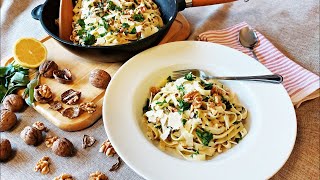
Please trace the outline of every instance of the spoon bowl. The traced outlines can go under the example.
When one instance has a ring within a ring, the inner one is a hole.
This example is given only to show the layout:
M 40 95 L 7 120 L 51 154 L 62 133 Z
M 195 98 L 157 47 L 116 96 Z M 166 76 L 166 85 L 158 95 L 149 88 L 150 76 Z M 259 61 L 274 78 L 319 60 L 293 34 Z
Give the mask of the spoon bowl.
M 250 49 L 255 59 L 258 60 L 258 59 L 254 51 L 254 48 L 258 45 L 259 39 L 256 33 L 253 29 L 248 28 L 250 27 L 245 27 L 241 29 L 240 28 L 239 35 L 239 41 L 242 46 Z

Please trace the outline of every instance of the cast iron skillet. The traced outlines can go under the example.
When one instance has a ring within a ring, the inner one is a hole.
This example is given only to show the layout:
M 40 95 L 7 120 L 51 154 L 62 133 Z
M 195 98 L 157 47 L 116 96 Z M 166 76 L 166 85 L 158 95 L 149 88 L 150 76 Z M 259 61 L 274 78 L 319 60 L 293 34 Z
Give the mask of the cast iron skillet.
M 156 45 L 164 38 L 175 19 L 178 12 L 190 6 L 200 6 L 212 4 L 216 4 L 226 2 L 233 1 L 235 0 L 166 0 L 155 0 L 160 9 L 164 25 L 158 32 L 146 38 L 126 44 L 121 45 L 107 46 L 84 46 L 73 44 L 73 42 L 66 41 L 59 38 L 58 34 L 59 30 L 57 25 L 55 23 L 55 19 L 59 18 L 59 12 L 60 0 L 47 0 L 44 4 L 39 5 L 32 10 L 31 14 L 33 18 L 40 21 L 43 27 L 47 33 L 61 44 L 65 48 L 75 54 L 82 57 L 105 62 L 114 62 L 125 61 L 134 55 L 146 49 Z M 73 4 L 75 4 L 75 0 L 73 0 Z

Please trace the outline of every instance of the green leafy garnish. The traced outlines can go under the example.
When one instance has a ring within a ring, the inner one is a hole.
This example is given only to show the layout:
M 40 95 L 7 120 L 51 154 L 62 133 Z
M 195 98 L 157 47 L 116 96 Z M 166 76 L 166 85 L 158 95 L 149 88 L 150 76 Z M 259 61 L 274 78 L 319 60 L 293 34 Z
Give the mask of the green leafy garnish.
M 35 78 L 28 83 L 27 87 L 24 92 L 23 97 L 24 98 L 26 98 L 25 101 L 29 106 L 33 106 L 32 105 L 34 102 L 34 88 L 38 85 L 39 85 L 40 74 L 38 74 Z M 27 94 L 28 96 L 26 99 Z
M 85 23 L 83 19 L 80 19 L 76 22 L 83 28 L 85 28 Z
M 135 27 L 131 30 L 130 34 L 136 34 L 136 28 Z
M 185 102 L 185 101 L 181 99 L 182 100 L 178 100 L 179 104 L 179 108 L 180 108 L 178 112 L 181 114 L 182 112 L 189 109 L 191 105 L 191 103 Z
M 183 85 L 182 84 L 178 86 L 175 87 L 177 87 L 177 91 L 178 90 L 183 94 L 185 94 L 185 89 Z
M 88 33 L 84 40 L 85 45 L 91 45 L 95 43 L 96 41 L 95 36 Z
M 197 77 L 193 76 L 193 74 L 191 72 L 187 74 L 186 74 L 184 78 L 189 81 L 192 81 Z
M 208 146 L 209 142 L 213 139 L 213 134 L 209 132 L 204 130 L 202 131 L 198 129 L 197 128 L 196 133 L 197 135 L 200 139 L 202 143 L 206 146 Z
M 239 135 L 240 137 L 239 138 L 235 138 L 236 143 L 239 143 L 242 139 L 243 138 L 240 132 Z
M 165 99 L 163 102 L 156 102 L 157 105 L 161 106 L 166 103 L 167 103 Z
M 144 18 L 142 14 L 134 14 L 133 17 L 134 20 L 140 22 L 144 21 Z
M 150 110 L 149 101 L 149 99 L 147 99 L 146 104 L 143 108 L 143 113 L 144 113 Z
M 109 28 L 109 24 L 108 24 L 104 21 L 103 20 L 103 25 L 106 30 L 110 29 Z
M 172 82 L 173 80 L 171 76 L 168 76 L 167 81 L 168 82 Z
M 223 97 L 222 98 L 222 104 L 223 102 L 226 106 L 226 110 L 230 110 L 232 107 L 231 103 L 226 99 Z
M 213 83 L 207 83 L 203 81 L 201 81 L 201 85 L 203 86 L 205 90 L 211 90 L 213 86 Z
M 122 27 L 127 28 L 131 27 L 130 26 L 128 23 L 124 23 L 123 22 Z
M 183 126 L 186 124 L 187 120 L 186 119 L 182 119 L 182 122 Z

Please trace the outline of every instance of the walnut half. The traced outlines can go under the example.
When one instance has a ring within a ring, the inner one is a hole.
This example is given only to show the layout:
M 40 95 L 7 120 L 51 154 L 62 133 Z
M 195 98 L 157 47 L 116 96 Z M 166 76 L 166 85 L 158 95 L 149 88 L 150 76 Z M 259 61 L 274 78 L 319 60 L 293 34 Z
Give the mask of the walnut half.
M 48 174 L 50 170 L 49 165 L 50 165 L 49 158 L 50 157 L 44 156 L 43 158 L 38 161 L 34 169 L 35 172 L 40 171 L 42 175 L 43 174 Z
M 51 90 L 48 85 L 44 84 L 43 85 L 39 85 L 35 87 L 34 96 L 35 100 L 40 103 L 44 104 L 50 102 L 53 98 L 53 96 Z
M 72 175 L 64 173 L 59 176 L 54 178 L 53 180 L 74 180 L 74 177 L 73 179 Z
M 108 177 L 104 174 L 98 171 L 95 172 L 90 174 L 89 179 L 90 180 L 108 180 Z
M 110 141 L 107 139 L 107 140 L 103 142 L 103 143 L 100 147 L 99 152 L 101 152 L 107 155 L 108 156 L 114 156 L 112 155 L 116 154 L 116 152 L 113 147 Z
M 61 101 L 66 104 L 71 105 L 72 105 L 76 104 L 79 100 L 81 96 L 81 92 L 73 90 L 74 89 L 70 89 L 61 94 Z

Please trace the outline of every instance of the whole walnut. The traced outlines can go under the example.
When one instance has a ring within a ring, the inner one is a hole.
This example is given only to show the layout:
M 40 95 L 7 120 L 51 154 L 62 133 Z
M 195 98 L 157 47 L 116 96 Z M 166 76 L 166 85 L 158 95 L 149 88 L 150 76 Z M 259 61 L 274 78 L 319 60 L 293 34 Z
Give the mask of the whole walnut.
M 56 155 L 64 157 L 69 157 L 73 155 L 74 151 L 74 147 L 73 145 L 68 139 L 64 138 L 59 138 L 58 140 L 54 141 L 54 142 L 51 148 L 52 148 L 52 150 Z
M 95 69 L 91 71 L 89 78 L 89 82 L 94 86 L 98 88 L 106 89 L 109 82 L 110 82 L 111 78 L 111 77 L 106 71 L 99 69 Z
M 0 142 L 0 160 L 1 162 L 4 161 L 8 160 L 11 156 L 12 152 L 12 149 L 10 141 L 6 139 L 1 139 Z
M 14 94 L 9 94 L 11 95 L 6 96 L 4 100 L 3 101 L 3 106 L 4 108 L 14 112 L 20 111 L 22 108 L 24 104 L 24 101 L 22 97 L 18 95 Z
M 53 61 L 46 61 L 42 63 L 39 68 L 39 73 L 43 76 L 48 78 L 52 78 L 53 76 L 53 72 L 54 70 L 58 70 L 58 65 Z
M 15 114 L 13 112 L 6 109 L 4 109 L 2 110 L 1 111 L 0 128 L 0 132 L 7 131 L 13 127 L 16 123 L 17 122 L 17 118 Z
M 35 146 L 41 143 L 43 139 L 42 136 L 42 132 L 36 128 L 28 126 L 26 126 L 20 134 L 20 136 L 26 144 L 30 145 L 34 145 Z

